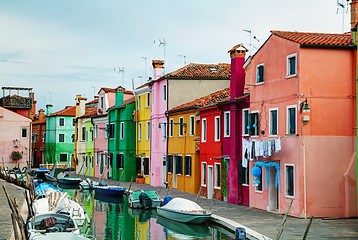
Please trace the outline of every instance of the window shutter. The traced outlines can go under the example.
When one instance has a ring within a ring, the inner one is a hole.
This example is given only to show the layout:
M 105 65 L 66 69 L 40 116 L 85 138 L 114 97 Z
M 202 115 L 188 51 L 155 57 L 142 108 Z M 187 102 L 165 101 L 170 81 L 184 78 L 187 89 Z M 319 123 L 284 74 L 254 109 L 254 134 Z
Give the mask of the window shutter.
M 241 184 L 245 183 L 245 168 L 242 167 L 242 160 L 238 160 L 238 183 Z
M 290 126 L 289 133 L 291 134 L 295 134 L 296 124 L 296 117 L 295 108 L 291 108 L 290 111 Z

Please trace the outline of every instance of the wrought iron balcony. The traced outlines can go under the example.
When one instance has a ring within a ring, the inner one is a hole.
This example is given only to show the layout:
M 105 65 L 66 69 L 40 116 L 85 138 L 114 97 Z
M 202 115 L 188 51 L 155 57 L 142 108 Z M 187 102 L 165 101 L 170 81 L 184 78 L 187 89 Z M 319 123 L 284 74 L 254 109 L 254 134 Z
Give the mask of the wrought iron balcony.
M 29 97 L 13 96 L 7 96 L 0 99 L 0 106 L 11 109 L 31 109 L 33 104 L 33 99 Z

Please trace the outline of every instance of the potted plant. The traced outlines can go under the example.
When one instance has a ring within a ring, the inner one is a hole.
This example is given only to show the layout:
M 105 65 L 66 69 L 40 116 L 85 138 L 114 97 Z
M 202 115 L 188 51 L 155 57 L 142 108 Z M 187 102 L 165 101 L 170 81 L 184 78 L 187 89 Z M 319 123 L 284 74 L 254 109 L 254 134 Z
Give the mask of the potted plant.
M 136 177 L 136 183 L 144 183 L 145 182 L 145 178 L 141 175 L 139 173 Z
M 20 160 L 24 157 L 22 155 L 19 151 L 13 151 L 10 156 L 10 159 L 15 161 Z

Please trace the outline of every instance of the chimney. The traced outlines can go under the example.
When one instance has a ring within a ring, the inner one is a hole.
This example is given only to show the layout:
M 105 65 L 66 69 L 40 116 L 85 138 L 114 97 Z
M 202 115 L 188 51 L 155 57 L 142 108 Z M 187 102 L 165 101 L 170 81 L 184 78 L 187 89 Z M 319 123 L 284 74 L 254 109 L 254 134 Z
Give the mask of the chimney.
M 32 120 L 36 112 L 36 107 L 37 101 L 34 100 L 34 93 L 30 92 L 29 95 L 29 96 L 32 100 L 32 107 L 33 108 L 29 109 L 29 116 Z
M 49 104 L 47 104 L 46 107 L 46 115 L 48 116 L 52 114 L 53 109 L 53 105 Z
M 124 100 L 124 93 L 125 89 L 123 88 L 119 88 L 118 90 L 117 88 L 115 99 L 115 107 L 117 107 L 123 104 Z
M 41 109 L 40 108 L 38 117 L 39 121 L 44 121 L 45 117 L 44 111 L 45 110 Z
M 248 50 L 244 47 L 242 43 L 235 46 L 230 50 L 227 52 L 230 53 L 231 61 L 231 72 L 230 91 L 231 101 L 236 100 L 234 99 L 241 96 L 244 94 L 245 76 L 245 71 L 243 67 L 243 65 L 245 61 L 245 57 L 246 53 Z
M 75 116 L 76 118 L 85 114 L 85 103 L 87 100 L 87 98 L 84 98 L 80 95 L 76 95 L 76 114 Z
M 351 8 L 351 36 L 353 40 L 353 35 L 354 33 L 352 32 L 357 32 L 358 16 L 358 1 L 356 0 L 352 0 L 351 4 L 350 2 Z
M 152 60 L 152 64 L 154 71 L 154 80 L 156 80 L 163 76 L 164 62 L 163 60 Z

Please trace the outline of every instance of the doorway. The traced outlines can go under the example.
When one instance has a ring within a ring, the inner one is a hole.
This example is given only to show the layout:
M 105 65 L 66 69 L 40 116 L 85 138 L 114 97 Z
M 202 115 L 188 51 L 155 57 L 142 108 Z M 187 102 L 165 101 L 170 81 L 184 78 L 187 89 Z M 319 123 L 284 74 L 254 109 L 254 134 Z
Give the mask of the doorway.
M 274 167 L 269 167 L 269 202 L 268 211 L 274 211 L 274 212 L 278 211 L 279 207 L 278 189 L 276 188 L 275 184 L 277 169 Z
M 177 186 L 177 172 L 176 174 L 177 170 L 177 166 L 178 167 L 176 163 L 178 161 L 174 161 L 174 158 L 173 161 L 173 170 L 172 175 L 173 181 L 172 179 L 173 183 L 173 189 L 175 188 L 176 190 Z
M 208 199 L 212 199 L 213 197 L 214 190 L 213 185 L 213 167 L 214 166 L 210 165 L 208 167 L 208 172 L 207 189 L 207 197 Z
M 166 156 L 163 156 L 162 159 L 162 186 L 165 186 L 165 184 L 167 181 L 167 165 Z

